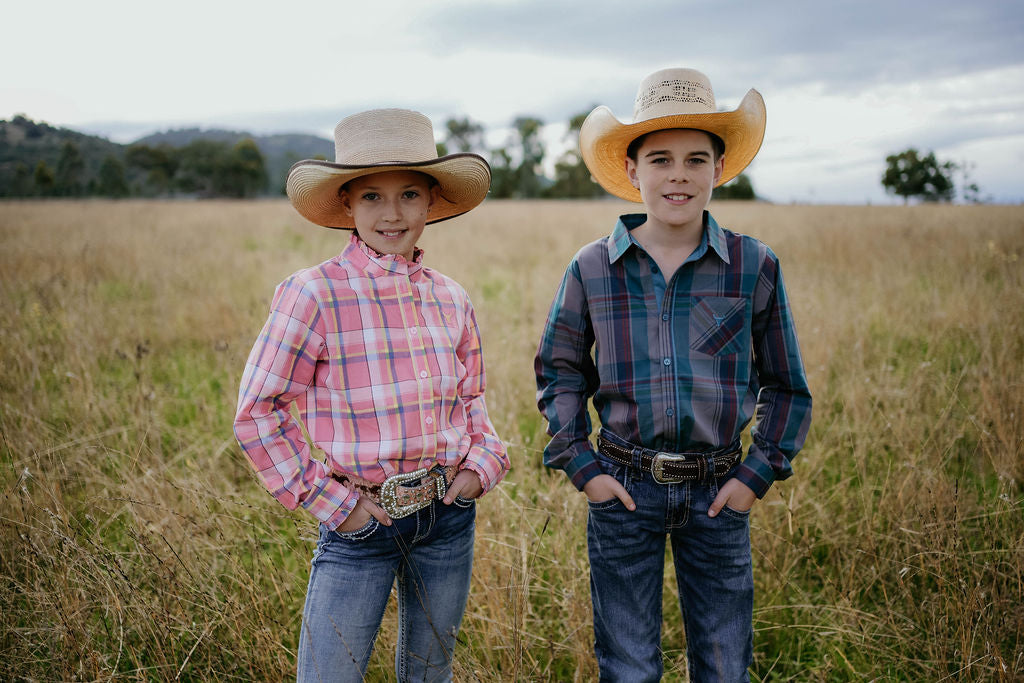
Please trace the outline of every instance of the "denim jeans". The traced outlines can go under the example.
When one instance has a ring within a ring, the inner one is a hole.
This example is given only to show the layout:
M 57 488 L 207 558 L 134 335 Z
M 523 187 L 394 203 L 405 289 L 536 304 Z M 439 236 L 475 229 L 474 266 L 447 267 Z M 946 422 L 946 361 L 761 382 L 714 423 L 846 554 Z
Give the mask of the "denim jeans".
M 630 513 L 618 499 L 589 504 L 588 538 L 595 635 L 595 651 L 602 681 L 658 681 L 662 674 L 661 628 L 662 624 L 662 593 L 666 536 L 670 539 L 685 628 L 690 680 L 695 683 L 707 681 L 749 681 L 747 670 L 752 661 L 752 623 L 753 589 L 748 514 L 725 508 L 713 519 L 706 514 L 721 484 L 730 477 L 666 485 L 657 483 L 649 472 L 640 471 L 638 456 L 634 467 L 627 467 L 599 455 L 602 472 L 616 478 L 632 496 L 638 509 Z
M 454 646 L 469 591 L 475 526 L 476 502 L 457 498 L 449 507 L 436 500 L 430 506 L 385 526 L 373 519 L 361 529 L 346 534 L 328 530 L 321 524 L 319 541 L 314 554 L 304 610 L 298 654 L 297 681 L 362 681 L 393 585 L 397 579 L 398 633 L 394 668 L 399 681 L 450 681 Z

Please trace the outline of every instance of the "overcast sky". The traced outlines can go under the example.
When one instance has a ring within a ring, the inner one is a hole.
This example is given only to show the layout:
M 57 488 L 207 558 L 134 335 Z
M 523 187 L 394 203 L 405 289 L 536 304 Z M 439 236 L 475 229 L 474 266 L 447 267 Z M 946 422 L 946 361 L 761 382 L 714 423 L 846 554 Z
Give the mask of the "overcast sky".
M 720 109 L 733 109 L 751 86 L 767 100 L 768 124 L 763 149 L 748 171 L 757 193 L 778 202 L 890 203 L 879 182 L 887 155 L 914 146 L 948 160 L 968 163 L 984 197 L 1003 202 L 1024 202 L 1024 3 L 1017 0 L 844 0 L 743 2 L 554 0 L 414 0 L 239 2 L 180 0 L 171 4 L 113 0 L 41 2 L 8 4 L 0 51 L 0 119 L 22 113 L 35 120 L 105 135 L 123 143 L 169 127 L 227 127 L 255 132 L 311 132 L 331 138 L 334 124 L 345 115 L 368 108 L 398 106 L 424 111 L 439 129 L 450 115 L 467 116 L 489 127 L 491 144 L 504 143 L 507 125 L 519 114 L 542 118 L 552 149 L 571 116 L 605 103 L 622 120 L 630 120 L 638 82 L 652 71 L 669 66 L 697 67 L 711 78 Z

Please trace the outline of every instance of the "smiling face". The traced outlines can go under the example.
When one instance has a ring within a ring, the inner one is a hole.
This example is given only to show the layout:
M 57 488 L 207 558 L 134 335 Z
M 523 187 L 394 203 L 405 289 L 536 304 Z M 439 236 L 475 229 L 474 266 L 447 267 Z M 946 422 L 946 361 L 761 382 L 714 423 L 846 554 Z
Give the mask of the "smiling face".
M 648 214 L 647 222 L 657 229 L 696 230 L 703 227 L 703 212 L 710 200 L 712 190 L 720 177 L 724 166 L 724 156 L 716 156 L 710 135 L 700 130 L 684 129 L 670 129 L 653 132 L 645 136 L 634 158 L 626 158 L 626 171 L 633 186 L 639 189 Z
M 346 183 L 339 193 L 344 211 L 353 219 L 357 233 L 364 242 L 379 253 L 401 255 L 408 261 L 412 261 L 416 244 L 425 227 L 428 211 L 439 195 L 439 187 L 425 174 L 413 171 L 388 171 L 360 177 Z

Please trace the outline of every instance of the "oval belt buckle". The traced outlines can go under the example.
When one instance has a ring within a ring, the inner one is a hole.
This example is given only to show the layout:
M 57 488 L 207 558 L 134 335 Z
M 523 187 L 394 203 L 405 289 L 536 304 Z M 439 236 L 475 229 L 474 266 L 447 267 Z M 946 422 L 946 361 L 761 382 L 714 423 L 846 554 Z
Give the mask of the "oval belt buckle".
M 433 499 L 427 499 L 423 501 L 417 501 L 403 506 L 398 504 L 397 493 L 397 487 L 407 482 L 418 480 L 428 474 L 427 468 L 421 468 L 414 471 L 402 474 L 397 474 L 388 478 L 382 483 L 379 498 L 381 505 L 392 519 L 400 519 L 429 505 Z
M 666 477 L 664 470 L 665 463 L 685 462 L 688 457 L 662 452 L 658 452 L 652 460 L 650 470 L 655 481 L 660 484 L 668 484 L 677 483 L 685 479 L 679 475 Z

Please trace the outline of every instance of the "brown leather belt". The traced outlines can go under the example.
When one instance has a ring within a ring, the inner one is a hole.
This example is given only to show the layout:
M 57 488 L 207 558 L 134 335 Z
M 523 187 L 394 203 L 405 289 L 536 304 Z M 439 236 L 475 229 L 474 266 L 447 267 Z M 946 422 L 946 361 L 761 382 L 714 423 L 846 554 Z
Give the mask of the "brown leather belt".
M 411 472 L 393 475 L 380 484 L 338 472 L 332 472 L 331 477 L 348 487 L 355 489 L 382 507 L 392 519 L 399 519 L 428 506 L 434 499 L 442 499 L 458 471 L 458 465 L 434 465 L 431 469 L 421 468 Z
M 634 466 L 634 453 L 640 452 L 640 468 L 651 473 L 656 482 L 664 484 L 703 480 L 709 473 L 709 461 L 714 464 L 712 473 L 715 478 L 723 476 L 731 470 L 740 459 L 741 451 L 738 447 L 710 453 L 673 453 L 657 451 L 638 446 L 626 447 L 608 440 L 601 434 L 598 438 L 598 448 L 602 454 L 614 461 L 627 466 Z

